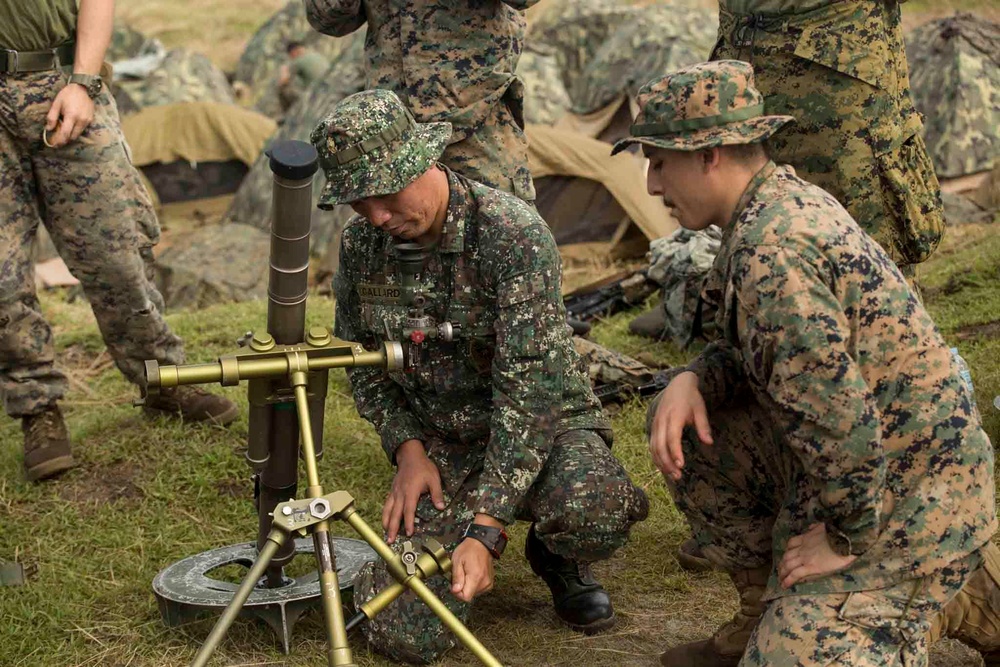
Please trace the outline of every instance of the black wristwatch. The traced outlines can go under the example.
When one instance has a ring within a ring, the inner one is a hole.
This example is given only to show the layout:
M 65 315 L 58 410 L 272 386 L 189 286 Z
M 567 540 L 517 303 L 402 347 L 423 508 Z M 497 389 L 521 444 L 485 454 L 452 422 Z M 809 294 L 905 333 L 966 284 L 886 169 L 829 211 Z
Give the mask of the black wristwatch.
M 102 89 L 102 79 L 100 76 L 80 73 L 75 73 L 70 76 L 68 83 L 77 84 L 85 88 L 88 95 L 91 99 L 95 99 L 100 93 Z
M 475 539 L 484 545 L 488 550 L 494 559 L 499 559 L 507 545 L 508 537 L 504 529 L 486 526 L 474 523 L 470 523 L 463 536 L 463 539 L 468 538 Z

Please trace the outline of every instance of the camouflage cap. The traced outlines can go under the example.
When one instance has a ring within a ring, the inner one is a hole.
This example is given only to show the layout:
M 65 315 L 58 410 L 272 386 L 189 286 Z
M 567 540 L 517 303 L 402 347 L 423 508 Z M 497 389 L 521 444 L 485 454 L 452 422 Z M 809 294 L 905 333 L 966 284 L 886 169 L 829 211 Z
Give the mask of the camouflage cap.
M 763 95 L 754 87 L 753 69 L 748 63 L 732 60 L 721 60 L 687 67 L 645 84 L 638 93 L 639 113 L 630 129 L 631 136 L 617 142 L 612 151 L 613 155 L 636 143 L 675 150 L 690 151 L 725 145 L 751 144 L 765 140 L 795 118 L 788 116 L 765 116 Z
M 354 202 L 365 198 L 393 194 L 400 191 L 428 170 L 440 158 L 451 135 L 451 123 L 416 123 L 409 111 L 392 91 L 376 89 L 359 92 L 344 99 L 314 129 L 310 138 L 319 155 L 320 163 L 328 180 L 320 196 L 318 206 L 322 209 L 331 209 L 334 205 Z

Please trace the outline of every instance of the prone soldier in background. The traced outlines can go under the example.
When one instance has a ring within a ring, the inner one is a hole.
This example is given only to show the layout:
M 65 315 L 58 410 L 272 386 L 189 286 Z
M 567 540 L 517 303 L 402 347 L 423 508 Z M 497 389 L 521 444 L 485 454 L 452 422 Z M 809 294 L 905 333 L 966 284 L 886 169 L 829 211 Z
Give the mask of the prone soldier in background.
M 183 363 L 183 344 L 162 319 L 163 299 L 150 281 L 153 244 L 159 239 L 158 223 L 149 198 L 130 160 L 113 98 L 99 75 L 112 31 L 114 0 L 75 0 L 0 0 L 0 392 L 7 414 L 23 421 L 25 475 L 31 481 L 52 477 L 74 466 L 68 431 L 57 403 L 68 388 L 65 375 L 55 367 L 52 331 L 42 315 L 35 288 L 31 251 L 38 224 L 43 222 L 70 271 L 80 280 L 112 359 L 129 381 L 144 385 L 144 359 L 170 364 Z M 178 415 L 189 421 L 210 420 L 225 424 L 237 417 L 237 407 L 229 400 L 192 388 L 178 388 L 146 403 L 146 413 Z

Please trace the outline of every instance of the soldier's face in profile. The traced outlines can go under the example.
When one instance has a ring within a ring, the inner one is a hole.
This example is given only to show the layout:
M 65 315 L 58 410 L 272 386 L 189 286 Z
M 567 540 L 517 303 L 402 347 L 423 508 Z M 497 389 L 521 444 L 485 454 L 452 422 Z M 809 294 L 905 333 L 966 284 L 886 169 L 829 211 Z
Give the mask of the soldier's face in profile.
M 672 213 L 682 227 L 695 231 L 702 230 L 713 224 L 718 224 L 713 189 L 715 185 L 710 162 L 706 163 L 705 151 L 688 152 L 644 146 L 644 152 L 649 161 L 647 173 L 647 190 L 650 195 L 661 197 L 665 205 L 673 209 Z
M 431 169 L 397 193 L 382 196 L 365 198 L 351 203 L 351 208 L 377 228 L 382 229 L 398 240 L 418 242 L 422 245 L 429 245 L 436 241 L 440 233 L 441 225 L 439 221 L 443 199 L 445 211 L 448 197 L 447 179 L 439 169 Z M 444 178 L 444 192 L 440 193 L 440 184 L 437 174 Z

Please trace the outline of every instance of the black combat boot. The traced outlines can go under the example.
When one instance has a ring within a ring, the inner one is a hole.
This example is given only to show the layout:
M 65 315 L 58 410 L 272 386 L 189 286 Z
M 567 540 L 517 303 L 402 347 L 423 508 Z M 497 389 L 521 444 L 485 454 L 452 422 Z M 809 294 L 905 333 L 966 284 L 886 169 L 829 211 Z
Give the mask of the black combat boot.
M 574 630 L 588 634 L 592 634 L 611 628 L 615 622 L 615 616 L 610 597 L 600 584 L 593 578 L 589 565 L 568 559 L 550 552 L 538 538 L 533 524 L 525 544 L 525 555 L 534 573 L 544 580 L 552 594 L 554 606 L 557 616 Z

